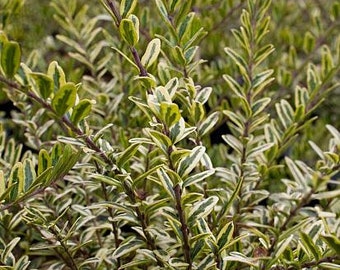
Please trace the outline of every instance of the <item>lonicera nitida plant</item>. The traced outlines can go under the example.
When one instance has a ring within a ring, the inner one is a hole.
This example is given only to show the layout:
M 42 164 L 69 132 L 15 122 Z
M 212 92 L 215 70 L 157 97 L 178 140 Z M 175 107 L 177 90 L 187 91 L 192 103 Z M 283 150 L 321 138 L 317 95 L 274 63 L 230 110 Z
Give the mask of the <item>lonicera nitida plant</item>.
M 110 0 L 87 1 L 73 0 L 65 1 L 53 0 L 47 4 L 41 1 L 4 0 L 0 4 L 0 81 L 2 106 L 0 132 L 0 269 L 186 269 L 277 269 L 339 269 L 340 259 L 340 155 L 339 109 L 340 47 L 340 1 L 250 0 L 246 1 Z M 7 109 L 8 104 L 14 105 L 16 109 Z

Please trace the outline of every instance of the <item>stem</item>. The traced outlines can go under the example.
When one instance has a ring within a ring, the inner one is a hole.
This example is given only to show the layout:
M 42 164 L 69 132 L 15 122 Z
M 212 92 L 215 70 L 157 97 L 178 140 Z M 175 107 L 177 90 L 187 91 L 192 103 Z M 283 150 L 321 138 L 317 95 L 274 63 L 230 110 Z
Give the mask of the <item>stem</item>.
M 130 52 L 131 52 L 135 63 L 138 67 L 140 72 L 140 76 L 145 77 L 149 77 L 149 75 L 145 67 L 142 65 L 139 54 L 134 46 L 130 46 Z M 117 21 L 116 26 L 119 28 L 122 18 L 119 12 L 119 11 L 115 5 L 111 0 L 106 0 L 107 3 L 110 9 L 114 15 Z M 150 92 L 150 90 L 147 91 Z
M 79 269 L 67 246 L 66 244 L 65 246 L 64 240 L 56 230 L 52 227 L 51 228 L 51 232 L 55 235 L 57 239 L 60 243 L 65 253 L 66 257 L 62 256 L 62 257 L 67 265 L 73 270 L 77 270 Z
M 181 221 L 181 230 L 183 237 L 183 244 L 182 242 L 185 260 L 188 264 L 187 270 L 191 270 L 192 268 L 192 261 L 190 255 L 189 235 L 189 229 L 186 223 L 184 212 L 182 208 L 181 201 L 181 197 L 182 191 L 179 185 L 178 184 L 174 187 L 174 191 L 176 198 L 176 208 L 179 215 L 180 223 Z

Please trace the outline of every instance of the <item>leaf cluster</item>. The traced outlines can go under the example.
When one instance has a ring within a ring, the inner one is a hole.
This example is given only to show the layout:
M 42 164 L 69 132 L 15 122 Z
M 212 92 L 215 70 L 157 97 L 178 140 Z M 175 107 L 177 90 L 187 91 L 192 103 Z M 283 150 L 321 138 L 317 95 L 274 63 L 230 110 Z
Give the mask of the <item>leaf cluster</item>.
M 58 27 L 46 25 L 46 48 L 29 52 L 14 37 L 15 16 L 10 15 L 26 6 L 35 7 L 32 3 L 16 0 L 0 3 L 0 90 L 4 101 L 15 105 L 17 109 L 0 117 L 0 269 L 202 269 L 339 269 L 340 257 L 340 191 L 339 187 L 340 155 L 339 108 L 332 105 L 339 101 L 340 40 L 338 31 L 340 10 L 338 1 L 319 2 L 252 0 L 245 1 L 101 0 L 85 3 L 79 0 L 60 1 L 52 0 L 47 8 Z M 26 42 L 44 43 L 36 35 L 27 35 Z M 26 17 L 30 24 L 39 23 Z

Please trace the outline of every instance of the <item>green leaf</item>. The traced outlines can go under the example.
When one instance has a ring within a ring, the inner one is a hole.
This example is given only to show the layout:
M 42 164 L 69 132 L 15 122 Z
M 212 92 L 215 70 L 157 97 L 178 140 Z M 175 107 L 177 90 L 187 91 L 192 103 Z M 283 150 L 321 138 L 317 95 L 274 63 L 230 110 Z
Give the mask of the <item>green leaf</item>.
M 233 149 L 239 154 L 241 155 L 243 150 L 243 144 L 235 137 L 229 134 L 225 135 L 222 135 L 222 139 Z
M 119 26 L 119 30 L 122 37 L 130 46 L 134 46 L 138 43 L 139 37 L 139 29 L 136 29 L 135 26 L 134 22 L 130 19 L 124 18 L 121 22 Z
M 232 77 L 229 75 L 225 74 L 224 76 L 223 74 L 223 79 L 227 82 L 230 88 L 237 97 L 243 98 L 243 89 L 239 83 Z
M 198 91 L 198 92 L 195 98 L 195 101 L 201 103 L 201 104 L 205 104 L 208 100 L 212 92 L 212 87 L 205 87 Z
M 155 0 L 156 4 L 156 5 L 163 20 L 167 23 L 169 23 L 168 11 L 167 11 L 166 7 L 163 2 L 162 0 Z
M 319 80 L 316 74 L 315 70 L 314 70 L 312 65 L 310 65 L 308 66 L 307 75 L 307 84 L 309 92 L 311 92 L 315 90 L 318 86 L 319 84 Z
M 104 183 L 111 186 L 118 187 L 122 187 L 122 185 L 120 181 L 115 179 L 111 177 L 100 174 L 90 174 L 89 176 L 90 178 L 95 180 L 96 181 Z
M 141 61 L 142 65 L 146 68 L 150 67 L 155 61 L 157 58 L 161 50 L 161 42 L 159 38 L 154 38 L 154 39 L 150 41 L 143 56 L 142 55 Z
M 169 95 L 172 100 L 175 95 L 178 88 L 179 82 L 179 81 L 177 77 L 175 77 L 168 81 L 164 88 L 165 88 L 165 90 Z
M 4 177 L 4 173 L 3 170 L 0 170 L 0 199 L 1 197 L 5 192 L 6 190 L 6 181 Z
M 255 116 L 261 113 L 267 106 L 271 101 L 271 98 L 266 97 L 261 99 L 260 99 L 255 102 L 252 104 L 252 108 L 253 116 Z
M 56 61 L 52 61 L 49 66 L 48 69 L 47 73 L 49 77 L 53 78 L 54 86 L 54 91 L 56 92 L 60 87 L 66 83 L 66 81 L 65 74 L 63 70 Z
M 321 72 L 324 78 L 326 77 L 328 73 L 330 73 L 333 68 L 334 68 L 334 64 L 332 54 L 328 46 L 324 45 L 322 48 L 321 68 Z
M 340 251 L 340 240 L 337 236 L 333 235 L 321 235 L 322 240 L 331 248 L 335 251 L 335 255 L 336 253 L 339 257 Z M 339 269 L 340 267 L 338 264 L 338 268 L 335 269 Z
M 199 263 L 197 269 L 215 269 L 216 265 L 216 263 L 215 256 L 214 256 L 211 254 L 208 255 L 203 258 L 202 259 Z
M 130 254 L 135 251 L 142 247 L 144 244 L 144 242 L 142 240 L 136 239 L 137 238 L 132 236 L 124 240 L 117 249 L 113 252 L 112 256 L 115 258 L 119 258 L 125 255 Z
M 30 75 L 34 80 L 38 89 L 40 96 L 44 99 L 46 99 L 50 97 L 53 92 L 54 88 L 54 84 L 53 81 L 50 76 L 47 75 L 42 73 L 31 73 Z
M 268 44 L 259 49 L 255 54 L 254 58 L 255 63 L 254 67 L 259 66 L 263 61 L 267 59 L 270 54 L 275 50 L 274 46 L 270 44 Z
M 223 112 L 229 119 L 231 121 L 241 130 L 245 129 L 244 128 L 244 123 L 245 121 L 242 115 L 238 114 L 235 113 L 229 110 L 224 110 Z
M 318 267 L 322 269 L 333 270 L 338 270 L 340 269 L 340 265 L 337 263 L 331 263 L 323 262 L 319 264 L 318 263 Z
M 309 99 L 309 94 L 307 89 L 306 88 L 302 88 L 298 86 L 297 85 L 295 92 L 295 97 L 294 101 L 295 103 L 295 107 L 298 107 L 300 105 L 306 105 Z
M 147 132 L 150 136 L 153 142 L 162 150 L 165 155 L 168 155 L 169 148 L 172 144 L 171 140 L 167 136 L 160 132 L 154 130 L 148 129 L 147 128 Z
M 51 162 L 52 166 L 54 166 L 62 155 L 63 153 L 63 148 L 61 144 L 61 143 L 58 142 L 54 144 L 51 152 Z
M 203 249 L 205 245 L 205 243 L 204 239 L 199 239 L 201 240 L 196 241 L 194 246 L 192 247 L 190 251 L 190 255 L 192 260 L 201 252 L 202 252 Z M 201 269 L 203 268 L 198 268 Z M 207 235 L 209 235 L 208 233 Z
M 135 154 L 137 152 L 140 145 L 141 144 L 136 143 L 135 144 L 131 144 L 125 151 L 121 153 L 117 159 L 117 166 L 120 168 L 122 168 L 124 164 L 128 162 Z
M 81 151 L 75 152 L 70 145 L 66 145 L 63 150 L 63 154 L 62 155 L 58 160 L 51 173 L 50 178 L 45 184 L 48 185 L 53 181 L 57 180 L 64 177 L 73 167 L 79 159 L 80 155 L 81 155 Z
M 140 259 L 136 260 L 133 260 L 120 266 L 118 269 L 118 270 L 131 269 L 135 269 L 137 268 L 135 267 L 140 266 L 140 267 L 136 269 L 139 269 L 143 268 L 142 265 L 147 265 L 145 266 L 152 264 L 152 260 L 150 259 Z M 141 249 L 137 250 L 137 253 L 140 253 Z
M 300 185 L 306 188 L 307 188 L 307 180 L 305 176 L 298 167 L 295 162 L 288 157 L 285 157 L 285 160 L 288 167 L 295 181 Z
M 308 54 L 312 52 L 315 46 L 315 37 L 310 33 L 312 32 L 307 31 L 304 36 L 303 46 L 304 52 Z
M 196 49 L 192 49 L 196 47 L 197 46 L 190 47 L 194 44 L 198 44 L 200 40 L 201 40 L 206 36 L 208 32 L 203 30 L 205 29 L 202 26 L 201 28 L 196 31 L 196 29 L 194 35 L 192 35 L 188 41 L 184 40 L 185 41 L 184 45 L 185 53 L 185 58 L 187 54 L 189 49 L 191 50 L 195 50 L 196 52 Z
M 209 215 L 219 200 L 217 196 L 211 196 L 207 198 L 200 202 L 195 204 L 190 211 L 188 215 L 188 224 L 192 226 L 196 221 Z
M 340 189 L 335 190 L 322 192 L 315 194 L 312 195 L 312 199 L 320 200 L 327 199 L 327 200 L 329 199 L 338 198 L 340 195 Z
M 215 173 L 215 171 L 214 169 L 210 169 L 203 172 L 198 173 L 194 175 L 190 176 L 183 181 L 183 187 L 187 187 L 191 185 L 195 184 L 201 181 L 202 181 Z
M 165 190 L 170 196 L 173 200 L 175 200 L 175 196 L 176 198 L 173 188 L 173 183 L 171 179 L 167 173 L 163 168 L 159 168 L 157 171 L 158 176 Z
M 247 69 L 247 64 L 245 60 L 242 56 L 237 53 L 232 49 L 228 47 L 224 49 L 225 51 L 228 55 L 234 62 L 239 68 L 241 72 L 242 76 L 243 75 L 247 74 L 246 67 Z
M 308 254 L 310 258 L 315 260 L 317 261 L 319 260 L 321 255 L 320 252 L 318 248 L 314 243 L 311 237 L 307 234 L 301 231 L 300 234 L 300 242 L 302 246 L 306 253 L 307 254 Z
M 181 117 L 177 123 L 170 128 L 170 137 L 173 144 L 176 144 L 188 135 L 195 130 L 195 127 L 185 128 L 185 122 L 183 118 Z
M 222 217 L 226 212 L 227 214 L 230 208 L 231 208 L 233 204 L 236 199 L 237 198 L 242 186 L 244 181 L 244 177 L 242 177 L 238 180 L 237 187 L 236 185 L 235 189 L 229 199 L 223 207 L 221 213 L 220 211 L 219 217 Z
M 281 102 L 276 104 L 275 105 L 277 113 L 282 124 L 285 129 L 287 129 L 292 123 L 294 116 L 294 112 L 290 104 L 285 100 L 281 100 Z
M 203 199 L 204 195 L 200 193 L 191 192 L 186 194 L 181 197 L 181 204 L 184 206 L 189 206 L 189 207 L 194 203 L 199 201 Z
M 275 250 L 272 263 L 279 259 L 281 255 L 287 248 L 293 239 L 294 235 L 292 234 L 284 240 L 279 243 L 276 250 Z
M 182 1 L 179 10 L 176 15 L 175 20 L 175 25 L 179 25 L 182 21 L 183 20 L 185 20 L 185 16 L 187 15 L 190 10 L 192 6 L 192 0 L 185 0 L 187 1 Z
M 71 117 L 71 121 L 75 124 L 77 124 L 87 116 L 89 115 L 92 109 L 92 103 L 91 101 L 87 99 L 84 99 L 80 101 L 73 109 Z
M 19 258 L 14 267 L 15 270 L 24 270 L 28 269 L 28 267 L 30 264 L 29 257 L 26 255 L 23 256 Z
M 220 253 L 224 250 L 224 246 L 225 246 L 231 241 L 233 237 L 234 227 L 234 222 L 232 221 L 230 221 L 220 230 L 218 235 L 217 238 L 217 244 L 219 248 L 219 253 Z
M 175 47 L 171 47 L 171 50 L 170 55 L 172 56 L 176 63 L 177 63 L 182 66 L 185 66 L 186 62 L 183 50 L 182 48 L 178 46 L 173 46 Z
M 120 4 L 120 13 L 123 19 L 124 18 L 125 18 L 131 14 L 135 8 L 137 4 L 137 0 L 122 0 Z
M 15 237 L 17 238 L 14 238 L 6 245 L 1 254 L 1 262 L 4 262 L 5 264 L 10 263 L 8 262 L 12 260 L 11 256 L 13 256 L 12 253 L 13 250 L 17 245 L 20 241 L 21 240 L 20 237 Z
M 211 114 L 198 126 L 198 134 L 201 138 L 202 137 L 208 133 L 216 124 L 219 120 L 220 114 L 219 112 L 215 112 Z
M 223 260 L 226 261 L 235 261 L 240 262 L 246 264 L 255 268 L 257 267 L 256 262 L 256 258 L 249 258 L 242 254 L 238 252 L 231 252 L 229 256 L 227 256 L 223 257 Z
M 191 111 L 190 109 L 191 115 L 191 117 L 195 123 L 197 123 L 203 120 L 205 116 L 205 112 L 203 104 L 202 104 L 198 102 L 194 101 L 192 104 Z
M 177 123 L 180 120 L 181 116 L 178 105 L 174 103 L 164 102 L 163 101 L 160 105 L 160 115 L 161 119 L 167 127 L 171 127 Z
M 177 173 L 183 178 L 189 174 L 197 165 L 205 152 L 205 149 L 207 149 L 203 146 L 197 146 L 193 149 L 192 149 L 190 154 L 182 159 L 178 164 Z
M 179 26 L 178 31 L 178 36 L 181 42 L 184 42 L 190 39 L 191 32 L 193 20 L 194 20 L 195 14 L 194 12 L 190 12 L 190 13 L 186 15 L 186 16 Z
M 194 46 L 189 48 L 184 51 L 184 55 L 186 62 L 186 64 L 192 63 L 191 62 L 193 59 L 195 55 L 199 48 L 199 46 Z
M 23 163 L 23 167 L 24 181 L 23 191 L 26 192 L 35 180 L 36 178 L 36 174 L 33 162 L 31 160 L 27 159 L 25 159 Z
M 10 194 L 10 200 L 13 201 L 23 192 L 24 186 L 24 179 L 23 164 L 20 162 L 18 162 L 12 167 L 8 182 L 8 186 L 14 185 L 16 186 L 12 191 Z
M 62 85 L 55 95 L 52 100 L 52 106 L 55 111 L 56 111 L 57 115 L 62 116 L 74 105 L 76 98 L 77 91 L 74 83 L 67 83 L 63 85 Z
M 256 147 L 252 149 L 246 154 L 248 159 L 254 158 L 256 157 L 267 150 L 271 148 L 274 144 L 272 143 L 265 143 L 267 144 L 263 144 Z
M 254 97 L 258 95 L 262 92 L 264 88 L 276 79 L 274 77 L 270 77 L 273 73 L 274 71 L 270 69 L 271 70 L 266 70 L 258 74 L 257 73 L 253 79 L 252 84 L 252 85 L 254 93 L 253 96 Z
M 43 172 L 50 167 L 51 167 L 52 163 L 51 159 L 48 153 L 45 149 L 41 149 L 39 153 L 38 162 L 38 175 L 39 175 Z
M 1 53 L 1 66 L 6 76 L 10 78 L 14 77 L 14 76 L 17 72 L 20 66 L 21 56 L 21 52 L 20 47 L 18 43 L 13 41 L 8 41 L 3 43 Z

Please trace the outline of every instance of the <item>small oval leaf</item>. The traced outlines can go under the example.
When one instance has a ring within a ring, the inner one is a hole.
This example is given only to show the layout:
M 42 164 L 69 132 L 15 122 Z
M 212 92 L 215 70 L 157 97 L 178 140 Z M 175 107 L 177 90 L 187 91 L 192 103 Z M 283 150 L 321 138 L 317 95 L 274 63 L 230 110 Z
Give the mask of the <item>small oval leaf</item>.
M 145 52 L 141 59 L 141 62 L 144 67 L 147 68 L 152 65 L 157 58 L 160 52 L 161 48 L 161 42 L 159 38 L 154 38 L 156 39 L 151 40 L 147 47 Z
M 30 75 L 34 80 L 36 84 L 37 89 L 40 95 L 43 99 L 47 99 L 53 92 L 54 87 L 54 83 L 52 79 L 47 75 L 42 73 L 31 73 Z
M 66 83 L 60 88 L 52 100 L 52 106 L 55 111 L 56 111 L 57 115 L 61 116 L 65 114 L 74 104 L 76 99 L 76 92 L 77 94 L 76 86 L 72 83 Z
M 92 104 L 90 100 L 86 99 L 82 99 L 73 109 L 73 111 L 71 117 L 71 121 L 75 124 L 79 123 L 82 120 L 87 116 L 90 114 L 92 108 Z
M 10 78 L 14 77 L 14 76 L 18 70 L 20 65 L 21 56 L 21 52 L 20 47 L 18 43 L 13 41 L 7 41 L 9 42 L 4 42 L 2 47 L 1 54 L 1 66 L 6 76 Z

